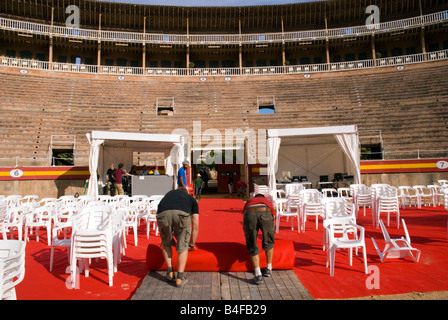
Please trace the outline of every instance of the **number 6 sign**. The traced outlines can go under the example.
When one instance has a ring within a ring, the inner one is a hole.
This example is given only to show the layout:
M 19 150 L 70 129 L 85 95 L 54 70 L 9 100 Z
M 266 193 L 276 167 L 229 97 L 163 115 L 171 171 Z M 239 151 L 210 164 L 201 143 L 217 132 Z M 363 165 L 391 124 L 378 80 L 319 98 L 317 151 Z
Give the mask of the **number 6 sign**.
M 23 176 L 23 171 L 19 169 L 14 169 L 10 171 L 10 176 L 13 178 L 19 178 Z

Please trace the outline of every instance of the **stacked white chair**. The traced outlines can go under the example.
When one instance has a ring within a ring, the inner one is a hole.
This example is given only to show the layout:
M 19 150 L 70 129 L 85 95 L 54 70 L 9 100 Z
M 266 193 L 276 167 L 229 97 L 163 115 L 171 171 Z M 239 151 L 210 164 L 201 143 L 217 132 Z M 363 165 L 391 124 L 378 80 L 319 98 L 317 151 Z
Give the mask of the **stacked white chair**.
M 335 259 L 336 249 L 349 249 L 349 263 L 352 267 L 353 257 L 352 259 L 353 254 L 352 249 L 363 248 L 363 256 L 365 273 L 368 274 L 367 265 L 367 260 L 365 240 L 365 231 L 363 227 L 355 224 L 353 222 L 349 217 L 336 217 L 331 219 L 326 219 L 324 222 L 324 227 L 328 235 L 327 266 L 330 265 L 330 276 L 334 276 Z
M 390 214 L 395 212 L 397 224 L 398 229 L 400 225 L 400 204 L 398 192 L 398 188 L 391 186 L 387 186 L 389 187 L 377 191 L 376 200 L 377 198 L 376 204 L 376 208 L 374 218 L 374 224 L 378 229 L 381 213 L 385 212 L 387 215 L 388 227 L 390 222 Z
M 304 232 L 305 230 L 305 226 L 308 216 L 315 216 L 316 230 L 318 229 L 318 219 L 320 216 L 323 220 L 325 217 L 324 206 L 322 200 L 323 196 L 321 192 L 316 189 L 306 189 L 301 191 L 301 227 Z
M 0 300 L 16 300 L 17 298 L 15 287 L 24 279 L 25 273 L 25 254 L 26 242 L 18 240 L 0 240 Z
M 261 194 L 265 196 L 266 198 L 270 198 L 271 197 L 269 189 L 270 188 L 266 185 L 262 185 L 254 184 L 254 195 Z
M 106 259 L 107 263 L 109 280 L 109 286 L 113 286 L 114 264 L 117 260 L 114 256 L 114 244 L 115 222 L 112 213 L 112 207 L 105 205 L 101 206 L 86 206 L 73 220 L 73 230 L 71 246 L 71 278 L 73 288 L 77 282 L 78 272 L 77 261 L 82 260 L 86 278 L 89 276 L 89 262 L 91 258 L 99 258 Z M 120 252 L 115 252 L 115 254 L 120 254 Z
M 418 195 L 416 189 L 415 189 L 410 186 L 399 186 L 398 188 L 400 192 L 399 197 L 401 201 L 401 206 L 404 210 L 407 206 L 412 206 L 413 203 L 416 208 L 418 205 Z
M 374 206 L 373 203 L 374 202 L 372 193 L 371 188 L 366 186 L 362 184 L 359 184 L 355 185 L 350 185 L 351 193 L 353 196 L 353 200 L 355 207 L 356 212 L 356 216 L 358 216 L 359 208 L 363 206 L 364 217 L 366 214 L 366 207 L 370 207 L 373 211 Z
M 4 199 L 0 199 L 0 233 L 2 236 L 4 241 L 5 240 L 7 239 L 7 234 L 6 236 L 7 229 L 5 225 L 6 220 L 8 215 L 8 208 L 7 203 Z
M 294 194 L 299 194 L 301 190 L 303 190 L 305 189 L 303 185 L 304 184 L 296 183 L 285 184 L 285 197 L 287 198 L 289 195 Z

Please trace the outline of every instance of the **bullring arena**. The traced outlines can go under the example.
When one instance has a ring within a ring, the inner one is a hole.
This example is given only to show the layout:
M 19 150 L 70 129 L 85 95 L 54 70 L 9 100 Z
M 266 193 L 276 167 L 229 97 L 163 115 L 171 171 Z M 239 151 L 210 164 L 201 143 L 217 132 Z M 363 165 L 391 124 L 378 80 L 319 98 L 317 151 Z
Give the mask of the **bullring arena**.
M 86 0 L 7 0 L 0 2 L 0 151 L 1 234 L 0 265 L 9 270 L 0 275 L 1 299 L 38 300 L 250 300 L 383 299 L 447 299 L 448 280 L 446 251 L 448 247 L 448 1 L 442 0 L 332 0 L 270 5 L 212 6 L 206 7 L 139 4 Z M 154 216 L 160 197 L 175 187 L 177 171 L 185 159 L 191 163 L 187 174 L 190 193 L 197 173 L 208 179 L 199 203 L 201 224 L 196 251 L 190 252 L 186 270 L 188 282 L 182 289 L 175 288 L 162 279 L 166 268 L 160 256 L 160 239 Z M 254 287 L 241 225 L 244 202 L 258 193 L 266 194 L 276 208 L 276 245 L 273 277 Z M 76 232 L 72 221 L 99 202 L 116 213 L 121 206 L 134 208 L 136 216 L 126 215 L 114 225 L 113 236 L 101 258 L 91 259 L 89 273 L 70 267 L 71 236 Z M 330 265 L 329 223 L 339 215 L 350 216 L 362 231 L 352 263 L 347 261 L 352 249 L 337 248 L 334 269 Z M 128 173 L 134 165 L 135 176 L 125 179 L 125 196 L 107 195 L 106 170 L 121 162 Z M 244 195 L 229 189 L 229 179 L 248 184 Z M 387 247 L 387 234 L 393 239 L 404 237 L 406 245 Z M 151 174 L 140 175 L 145 166 Z

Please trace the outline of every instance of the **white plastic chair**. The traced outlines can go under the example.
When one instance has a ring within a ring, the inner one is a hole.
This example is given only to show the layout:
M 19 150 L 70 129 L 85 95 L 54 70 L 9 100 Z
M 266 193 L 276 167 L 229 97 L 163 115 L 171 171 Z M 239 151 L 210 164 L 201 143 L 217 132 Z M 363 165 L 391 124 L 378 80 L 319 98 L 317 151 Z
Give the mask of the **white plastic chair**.
M 322 192 L 322 193 L 325 198 L 334 197 L 338 196 L 338 193 L 336 189 L 334 188 L 323 188 L 321 192 Z
M 324 226 L 328 224 L 330 219 L 338 218 L 342 218 L 349 219 L 351 223 L 356 224 L 356 215 L 354 207 L 354 204 L 348 201 L 343 198 L 335 198 L 326 201 L 324 205 L 325 215 Z M 324 228 L 323 237 L 323 251 L 328 247 L 328 237 L 327 230 L 328 229 Z
M 27 204 L 31 205 L 33 207 L 37 207 L 39 205 L 37 199 L 39 198 L 38 195 L 27 195 L 25 196 L 19 200 L 20 205 Z
M 426 206 L 428 201 L 428 205 L 430 205 L 432 203 L 433 197 L 430 189 L 423 185 L 417 185 L 412 187 L 417 191 L 418 197 L 418 207 L 421 208 L 423 204 Z
M 136 247 L 138 244 L 138 236 L 137 232 L 138 228 L 138 212 L 136 208 L 134 207 L 122 207 L 117 209 L 117 212 L 123 212 L 124 218 L 123 222 L 126 233 L 127 235 L 131 227 L 133 229 L 134 239 L 134 243 Z
M 28 232 L 29 230 L 32 235 L 32 229 L 36 227 L 36 241 L 40 242 L 39 241 L 39 233 L 40 227 L 45 227 L 47 232 L 47 238 L 48 246 L 52 245 L 51 244 L 51 240 L 52 236 L 51 231 L 53 215 L 54 215 L 56 208 L 51 204 L 46 204 L 46 205 L 39 207 L 35 209 L 30 213 L 26 214 L 25 221 L 25 236 L 27 241 L 29 241 Z
M 349 218 L 334 218 L 332 219 L 328 219 L 324 221 L 324 226 L 328 234 L 328 243 L 329 249 L 327 252 L 327 266 L 330 265 L 330 276 L 334 276 L 335 256 L 336 250 L 342 248 L 349 249 L 349 265 L 352 266 L 353 259 L 352 256 L 353 255 L 352 248 L 363 248 L 363 256 L 365 273 L 367 274 L 367 261 L 365 239 L 365 231 L 363 227 L 352 223 Z M 352 234 L 356 232 L 356 235 Z
M 157 217 L 156 215 L 158 207 L 159 204 L 161 199 L 159 197 L 158 200 L 153 201 L 147 206 L 146 211 L 145 220 L 146 218 L 146 231 L 147 237 L 149 240 L 150 229 L 150 225 L 153 224 L 153 230 L 155 230 L 156 237 L 159 233 L 159 231 L 157 223 Z
M 0 240 L 0 300 L 16 300 L 17 298 L 15 288 L 24 279 L 25 273 L 25 251 L 26 245 L 25 241 L 15 240 Z
M 433 199 L 432 201 L 434 206 L 440 206 L 444 201 L 444 194 L 442 191 L 442 187 L 438 185 L 428 185 L 427 187 L 429 188 L 433 197 Z
M 20 201 L 22 198 L 22 196 L 20 195 L 10 195 L 5 198 L 5 199 L 9 208 L 15 207 L 20 205 Z
M 323 194 L 316 189 L 306 189 L 301 191 L 301 197 L 302 195 L 301 204 L 301 225 L 302 231 L 306 231 L 305 230 L 306 221 L 308 216 L 315 216 L 316 231 L 318 228 L 318 218 L 320 217 L 325 220 L 325 215 L 324 208 L 322 200 Z
M 52 272 L 53 268 L 54 255 L 54 251 L 55 247 L 60 247 L 67 248 L 68 258 L 68 264 L 70 264 L 71 239 L 66 237 L 66 232 L 68 228 L 72 227 L 68 225 L 60 225 L 60 226 L 52 228 L 52 237 L 50 255 L 50 262 L 49 271 Z M 64 237 L 60 239 L 59 232 L 60 234 L 62 230 L 64 233 Z
M 26 214 L 30 212 L 30 208 L 26 206 L 21 206 L 17 207 L 18 206 L 10 208 L 7 211 L 7 217 L 5 222 L 4 223 L 4 228 L 10 232 L 10 238 L 13 239 L 13 232 L 15 228 L 17 229 L 18 233 L 18 240 L 22 240 L 23 238 L 23 228 L 25 220 Z
M 338 195 L 338 197 L 343 198 L 348 201 L 353 201 L 353 197 L 350 188 L 342 187 L 337 189 Z
M 77 260 L 82 260 L 85 274 L 85 278 L 89 276 L 89 262 L 91 258 L 99 258 L 106 259 L 108 268 L 109 286 L 113 286 L 114 264 L 115 261 L 113 253 L 114 228 L 115 224 L 112 215 L 112 207 L 105 205 L 101 206 L 86 206 L 73 220 L 73 232 L 71 246 L 71 278 L 73 288 L 77 282 Z M 120 255 L 120 252 L 115 253 Z
M 280 220 L 282 217 L 286 217 L 289 219 L 291 216 L 291 230 L 293 230 L 293 217 L 296 217 L 297 219 L 298 232 L 300 232 L 300 214 L 298 206 L 295 204 L 294 200 L 290 199 L 289 199 L 285 201 L 279 201 L 275 203 L 276 207 L 276 233 L 279 233 Z M 293 207 L 297 209 L 294 211 Z
M 421 250 L 411 247 L 411 240 L 404 220 L 402 218 L 402 225 L 404 230 L 405 236 L 400 238 L 394 239 L 391 238 L 381 219 L 379 223 L 381 227 L 385 242 L 385 248 L 381 252 L 374 238 L 371 238 L 377 252 L 382 262 L 383 262 L 388 258 L 404 258 L 410 256 L 414 262 L 418 262 L 421 254 Z
M 401 206 L 404 210 L 407 206 L 412 206 L 412 202 L 416 208 L 418 205 L 418 195 L 416 189 L 413 188 L 409 186 L 399 186 L 398 188 L 400 192 L 399 197 L 401 201 Z

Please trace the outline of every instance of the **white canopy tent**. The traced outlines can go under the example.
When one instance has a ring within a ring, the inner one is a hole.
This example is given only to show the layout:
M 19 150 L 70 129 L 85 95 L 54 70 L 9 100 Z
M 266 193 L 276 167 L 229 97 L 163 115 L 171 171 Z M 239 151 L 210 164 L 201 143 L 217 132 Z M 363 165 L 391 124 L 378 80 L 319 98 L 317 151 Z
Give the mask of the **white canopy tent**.
M 99 194 L 98 185 L 98 173 L 102 182 L 105 182 L 105 178 L 106 172 L 111 163 L 117 164 L 121 162 L 126 168 L 130 168 L 133 162 L 133 152 L 151 152 L 164 153 L 165 157 L 165 174 L 175 176 L 184 158 L 184 139 L 182 135 L 168 134 L 150 134 L 102 131 L 92 131 L 92 133 L 87 133 L 86 135 L 90 145 L 89 165 L 90 177 L 87 191 L 87 195 L 96 196 Z
M 320 170 L 338 170 L 343 173 L 345 169 L 354 177 L 354 183 L 361 183 L 360 164 L 360 151 L 358 133 L 356 124 L 348 126 L 342 126 L 299 128 L 269 129 L 267 133 L 268 171 L 268 183 L 271 194 L 275 199 L 276 195 L 276 180 L 281 180 L 284 172 L 293 172 L 292 176 L 297 175 L 308 175 L 306 174 L 293 174 L 298 172 L 312 174 Z

